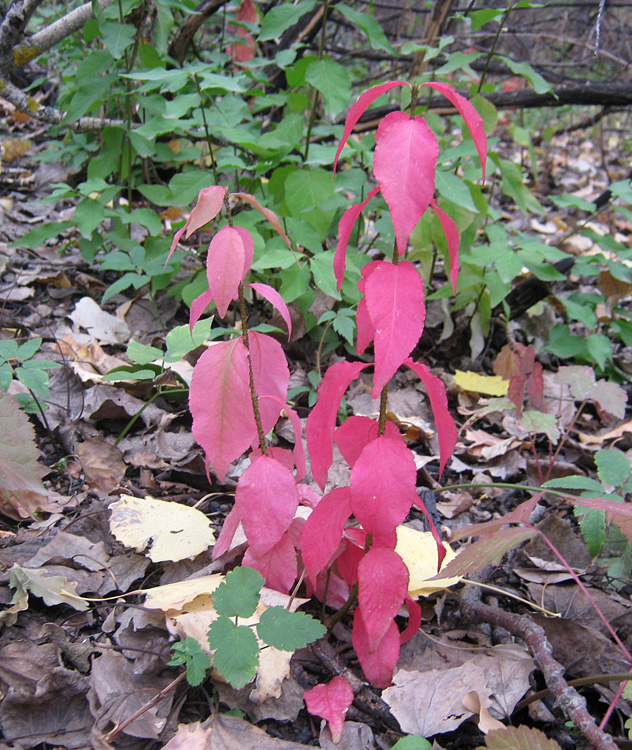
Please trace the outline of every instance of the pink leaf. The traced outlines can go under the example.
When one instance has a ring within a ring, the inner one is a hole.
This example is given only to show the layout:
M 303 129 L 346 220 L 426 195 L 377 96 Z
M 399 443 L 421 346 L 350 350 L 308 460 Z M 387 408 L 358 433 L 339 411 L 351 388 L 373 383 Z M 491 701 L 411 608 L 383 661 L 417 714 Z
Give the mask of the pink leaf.
M 231 196 L 242 200 L 248 203 L 261 213 L 270 223 L 282 238 L 290 250 L 292 250 L 292 245 L 283 228 L 277 215 L 272 211 L 262 206 L 256 198 L 252 194 L 238 192 L 240 193 L 232 193 Z
M 250 354 L 256 393 L 260 398 L 259 406 L 264 433 L 268 433 L 276 424 L 282 407 L 278 403 L 285 404 L 287 400 L 287 391 L 289 380 L 289 370 L 284 352 L 280 343 L 271 337 L 251 330 L 249 336 Z M 275 399 L 263 399 L 262 396 L 271 396 Z
M 236 28 L 236 35 L 247 43 L 243 44 L 237 43 L 229 46 L 227 50 L 234 62 L 246 62 L 250 60 L 254 57 L 255 49 L 255 45 L 253 37 L 243 26 Z M 254 24 L 257 20 L 257 12 L 253 0 L 242 0 L 237 18 L 237 21 L 245 21 Z M 235 30 L 234 26 L 231 24 L 231 30 Z
M 301 504 L 313 509 L 318 505 L 322 498 L 322 496 L 312 487 L 303 483 L 298 483 L 297 487 L 299 494 L 299 500 Z
M 229 550 L 233 539 L 241 519 L 237 508 L 234 506 L 225 518 L 221 531 L 212 551 L 212 559 L 215 560 Z
M 374 328 L 369 315 L 365 297 L 360 298 L 356 312 L 357 340 L 357 354 L 362 354 L 373 339 L 375 334 Z
M 368 364 L 358 362 L 353 363 L 345 361 L 333 365 L 328 369 L 319 388 L 318 395 L 318 402 L 308 417 L 305 430 L 308 448 L 312 463 L 312 472 L 314 479 L 323 490 L 326 483 L 328 471 L 333 459 L 333 438 L 337 415 L 340 403 L 345 392 L 351 383 Z
M 186 239 L 195 231 L 214 219 L 221 210 L 227 188 L 216 186 L 212 186 L 201 190 L 198 196 L 198 201 L 191 213 L 184 227 L 176 232 L 167 260 L 169 259 L 182 235 L 186 232 Z
M 192 331 L 194 327 L 207 307 L 213 300 L 213 294 L 210 290 L 203 293 L 193 300 L 190 310 L 189 322 L 190 330 Z
M 352 642 L 361 665 L 368 682 L 378 688 L 386 688 L 391 684 L 393 672 L 398 660 L 400 649 L 400 636 L 396 623 L 392 621 L 377 649 L 373 652 L 369 652 L 369 642 L 360 608 L 355 611 L 352 632 Z
M 425 316 L 424 293 L 423 281 L 411 261 L 402 261 L 397 264 L 383 261 L 374 261 L 372 271 L 365 282 L 365 295 L 369 316 L 374 329 L 375 369 L 373 391 L 373 398 L 377 398 L 382 389 L 415 347 L 422 333 Z
M 409 617 L 409 621 L 404 631 L 400 633 L 400 643 L 403 644 L 409 641 L 414 636 L 421 626 L 422 618 L 422 611 L 420 605 L 413 599 L 409 596 L 406 596 L 405 601 Z
M 345 524 L 351 514 L 349 487 L 337 487 L 323 497 L 307 519 L 302 529 L 300 539 L 302 556 L 307 574 L 315 588 L 318 573 L 326 567 L 337 550 L 341 542 Z
M 360 547 L 348 538 L 344 538 L 344 548 L 336 560 L 335 566 L 340 576 L 349 586 L 353 586 L 357 581 L 357 572 L 359 564 L 364 555 L 364 547 Z
M 474 106 L 464 97 L 456 92 L 448 85 L 444 83 L 434 82 L 429 82 L 420 85 L 423 86 L 428 86 L 438 91 L 448 98 L 463 118 L 475 144 L 481 163 L 484 183 L 486 175 L 487 143 L 487 138 L 482 118 Z
M 286 532 L 272 548 L 262 555 L 256 555 L 252 546 L 247 549 L 242 562 L 243 565 L 258 570 L 265 579 L 266 587 L 288 594 L 295 582 L 298 574 L 298 567 L 296 551 L 289 535 Z
M 382 640 L 403 603 L 408 592 L 409 572 L 405 563 L 396 552 L 381 548 L 372 548 L 365 555 L 358 567 L 358 594 L 359 608 L 364 623 L 369 653 L 374 653 Z
M 256 282 L 248 285 L 253 289 L 277 309 L 288 327 L 288 340 L 291 336 L 292 324 L 289 309 L 278 291 L 272 287 L 263 283 Z
M 334 439 L 343 457 L 348 464 L 352 468 L 365 446 L 378 437 L 378 424 L 375 420 L 365 416 L 352 416 L 336 429 Z M 397 426 L 392 422 L 387 421 L 385 431 L 387 437 L 395 438 L 400 436 Z
M 281 409 L 285 410 L 286 414 L 292 425 L 295 436 L 295 447 L 293 453 L 297 471 L 296 481 L 298 482 L 305 477 L 306 471 L 306 457 L 303 445 L 301 423 L 297 413 L 281 400 L 273 396 L 262 396 L 261 399 L 271 399 L 281 406 Z
M 352 106 L 346 118 L 344 131 L 334 159 L 334 176 L 337 168 L 337 162 L 341 152 L 355 126 L 362 115 L 370 105 L 377 98 L 391 89 L 398 86 L 408 86 L 410 89 L 410 84 L 405 81 L 392 81 L 375 86 L 364 92 Z
M 319 684 L 304 693 L 304 699 L 309 713 L 325 719 L 329 724 L 334 745 L 339 742 L 342 732 L 345 716 L 354 696 L 352 687 L 343 676 L 339 675 L 331 680 L 329 684 Z
M 193 418 L 192 433 L 205 452 L 219 480 L 223 479 L 231 463 L 242 455 L 256 438 L 257 434 L 250 395 L 247 351 L 241 338 L 230 341 L 215 343 L 202 354 L 194 369 L 189 394 L 189 407 Z
M 426 389 L 430 402 L 436 425 L 440 451 L 440 475 L 455 448 L 457 440 L 457 430 L 456 425 L 448 409 L 447 397 L 444 385 L 440 378 L 431 374 L 429 369 L 426 365 L 416 362 L 409 358 L 404 363 L 417 374 Z
M 439 208 L 435 201 L 431 199 L 431 205 L 438 217 L 445 235 L 448 248 L 450 267 L 450 277 L 454 294 L 456 290 L 459 268 L 459 258 L 458 253 L 460 241 L 460 237 L 458 228 L 454 221 L 443 210 Z
M 255 556 L 260 557 L 269 551 L 279 542 L 291 523 L 298 506 L 298 494 L 292 473 L 284 466 L 273 458 L 263 455 L 255 460 L 246 470 L 239 479 L 235 495 L 235 501 L 246 536 Z
M 243 241 L 245 254 L 244 259 L 244 267 L 241 281 L 243 281 L 251 267 L 254 256 L 254 240 L 250 231 L 242 227 L 236 226 L 234 228 L 238 233 Z
M 340 291 L 344 277 L 346 265 L 346 250 L 354 227 L 358 217 L 367 204 L 380 190 L 379 186 L 375 186 L 368 194 L 366 199 L 360 203 L 355 204 L 345 211 L 340 220 L 338 228 L 338 241 L 333 262 L 334 273 L 337 280 L 337 289 Z
M 212 239 L 208 249 L 207 260 L 207 276 L 210 290 L 216 305 L 218 313 L 223 319 L 232 300 L 237 298 L 238 288 L 244 276 L 245 248 L 241 233 L 235 228 L 226 225 Z
M 434 193 L 435 185 L 435 173 L 439 149 L 437 141 L 432 131 L 421 117 L 412 118 L 407 114 L 399 111 L 390 113 L 381 120 L 377 130 L 373 169 L 391 213 L 399 254 L 403 254 L 406 250 L 410 234 L 425 212 Z
M 416 497 L 416 479 L 417 471 L 412 453 L 400 439 L 395 440 L 381 435 L 365 447 L 351 470 L 351 505 L 354 515 L 368 534 L 380 535 L 400 524 L 409 512 L 412 502 Z

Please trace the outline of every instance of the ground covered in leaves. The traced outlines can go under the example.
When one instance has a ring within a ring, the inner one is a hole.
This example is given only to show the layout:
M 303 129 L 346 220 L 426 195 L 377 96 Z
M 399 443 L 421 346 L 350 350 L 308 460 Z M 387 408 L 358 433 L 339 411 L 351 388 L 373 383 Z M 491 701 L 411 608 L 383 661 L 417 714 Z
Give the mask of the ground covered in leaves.
M 542 728 L 564 748 L 577 746 L 578 737 L 556 709 L 527 648 L 499 626 L 473 624 L 461 613 L 460 594 L 467 584 L 438 589 L 423 583 L 432 574 L 433 556 L 413 533 L 407 558 L 424 611 L 423 627 L 403 649 L 393 685 L 379 694 L 365 686 L 351 647 L 349 623 L 341 619 L 328 642 L 290 653 L 264 650 L 256 681 L 238 691 L 215 679 L 189 688 L 180 667 L 169 666 L 175 636 L 204 638 L 214 614 L 210 601 L 219 576 L 240 558 L 239 538 L 228 554 L 213 563 L 210 549 L 232 502 L 231 492 L 246 463 L 235 463 L 224 485 L 208 484 L 201 451 L 192 438 L 185 391 L 198 350 L 179 356 L 180 336 L 187 332 L 187 313 L 166 293 L 152 301 L 141 291 L 132 298 L 117 295 L 103 308 L 98 301 L 113 278 L 83 260 L 69 232 L 63 249 L 53 240 L 32 252 L 12 243 L 33 224 L 72 218 L 72 204 L 39 202 L 63 176 L 57 168 L 22 161 L 26 184 L 6 186 L 0 201 L 1 339 L 44 339 L 36 356 L 60 364 L 51 371 L 45 416 L 33 414 L 30 421 L 11 398 L 0 397 L 0 491 L 3 495 L 0 560 L 0 723 L 4 746 L 30 748 L 45 744 L 69 748 L 253 748 L 283 750 L 308 745 L 333 748 L 330 732 L 305 712 L 303 692 L 338 673 L 348 677 L 356 693 L 338 749 L 389 748 L 404 733 L 434 738 L 436 748 L 476 748 L 500 721 Z M 446 536 L 457 550 L 459 528 L 503 517 L 530 495 L 512 485 L 539 486 L 543 480 L 573 476 L 602 481 L 596 451 L 613 447 L 632 457 L 632 424 L 624 386 L 613 390 L 592 379 L 582 400 L 572 388 L 588 368 L 564 371 L 552 355 L 542 355 L 542 389 L 533 386 L 533 367 L 511 372 L 511 354 L 541 343 L 560 311 L 555 296 L 577 291 L 580 281 L 571 271 L 550 290 L 550 298 L 485 340 L 466 317 L 450 318 L 442 302 L 430 303 L 422 355 L 448 385 L 450 406 L 461 428 L 457 450 L 439 486 L 436 434 L 426 397 L 413 379 L 399 373 L 389 395 L 389 413 L 415 449 L 420 481 Z M 509 611 L 528 612 L 545 630 L 568 679 L 582 680 L 592 714 L 600 721 L 631 665 L 572 576 L 539 537 L 511 553 L 488 574 L 486 597 Z M 582 581 L 624 645 L 632 649 L 629 552 L 621 540 L 596 562 L 569 503 L 559 496 L 542 495 L 536 514 L 539 527 Z M 608 151 L 597 153 L 581 131 L 555 140 L 550 150 L 558 188 L 593 202 L 607 186 Z M 548 216 L 535 220 L 506 207 L 504 219 L 555 246 L 582 217 L 577 211 L 551 207 Z M 315 342 L 298 340 L 288 350 L 294 386 L 306 385 L 316 357 Z M 505 376 L 547 416 L 530 425 L 513 408 L 491 367 Z M 145 362 L 153 377 L 138 380 L 108 374 L 148 354 L 132 342 L 168 351 Z M 358 381 L 347 394 L 348 414 L 376 415 L 368 384 Z M 596 229 L 629 243 L 632 226 L 608 210 L 595 220 Z M 606 729 L 623 739 L 632 704 L 619 699 Z M 598 281 L 604 300 L 620 303 L 632 290 L 604 274 Z M 563 247 L 576 255 L 591 253 L 592 240 L 575 235 Z M 289 602 L 284 595 L 264 590 L 260 608 Z M 619 350 L 616 364 L 629 381 L 632 366 L 629 352 Z M 329 475 L 332 486 L 346 481 L 344 462 L 338 461 Z M 275 438 L 283 444 L 294 440 L 292 430 L 280 423 Z M 319 614 L 300 592 L 291 605 Z M 421 514 L 408 520 L 411 530 L 423 531 Z M 29 393 L 16 378 L 8 393 Z M 612 154 L 610 172 L 624 171 Z M 28 452 L 34 432 L 38 448 Z M 17 477 L 7 469 L 23 466 Z

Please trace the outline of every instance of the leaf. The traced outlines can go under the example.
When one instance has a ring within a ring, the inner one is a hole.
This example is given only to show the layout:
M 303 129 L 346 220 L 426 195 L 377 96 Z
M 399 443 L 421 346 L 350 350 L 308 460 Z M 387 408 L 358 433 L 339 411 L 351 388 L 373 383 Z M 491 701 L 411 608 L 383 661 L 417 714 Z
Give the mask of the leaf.
M 311 11 L 316 4 L 316 0 L 301 0 L 296 5 L 284 4 L 275 7 L 266 13 L 263 19 L 261 29 L 259 36 L 259 41 L 265 41 L 279 37 L 288 29 L 296 24 L 302 16 Z
M 456 290 L 459 270 L 459 258 L 458 253 L 460 241 L 460 237 L 458 228 L 456 224 L 449 215 L 439 208 L 433 198 L 430 202 L 430 204 L 437 215 L 445 235 L 448 249 L 450 268 L 450 277 L 452 285 L 453 294 L 456 294 Z
M 327 479 L 328 471 L 333 459 L 333 440 L 337 414 L 343 396 L 350 384 L 368 364 L 360 362 L 351 362 L 343 361 L 329 367 L 318 390 L 318 401 L 307 418 L 305 430 L 308 448 L 311 458 L 312 475 L 319 486 L 324 489 Z
M 326 627 L 313 617 L 303 612 L 292 612 L 279 605 L 268 609 L 262 614 L 257 629 L 258 636 L 267 644 L 282 651 L 294 651 L 326 635 Z
M 145 554 L 154 562 L 176 561 L 194 557 L 213 545 L 215 538 L 211 525 L 207 517 L 200 511 L 173 501 L 157 500 L 148 496 L 141 498 L 121 494 L 120 499 L 109 506 L 111 511 L 110 528 L 112 533 L 118 541 Z
M 485 746 L 479 746 L 476 750 L 560 750 L 560 745 L 554 740 L 548 738 L 540 729 L 524 726 L 517 727 L 506 727 L 502 729 L 490 731 L 485 738 Z
M 589 398 L 592 400 L 604 411 L 619 419 L 623 419 L 625 415 L 627 399 L 627 393 L 622 387 L 615 383 L 603 380 L 599 380 L 595 385 L 590 394 Z
M 39 454 L 35 441 L 35 431 L 24 412 L 20 409 L 17 400 L 13 397 L 0 392 L 0 512 L 17 520 L 34 516 L 41 512 L 48 512 L 60 509 L 54 494 L 49 492 L 41 481 L 41 471 L 38 459 Z
M 408 592 L 411 597 L 428 596 L 435 592 L 449 587 L 459 582 L 460 576 L 435 580 L 428 580 L 437 574 L 438 566 L 438 552 L 437 545 L 431 533 L 426 531 L 420 531 L 400 524 L 397 528 L 397 544 L 395 550 L 405 563 L 409 571 L 409 576 Z M 446 553 L 442 567 L 456 557 L 456 553 L 446 544 Z
M 212 239 L 209 246 L 207 256 L 207 277 L 210 291 L 215 302 L 219 316 L 224 317 L 232 300 L 237 298 L 239 285 L 245 274 L 246 251 L 242 233 L 247 231 L 226 225 Z
M 597 467 L 599 479 L 604 483 L 618 488 L 625 484 L 629 481 L 632 468 L 630 461 L 625 454 L 620 451 L 612 449 L 602 449 L 595 454 L 595 460 Z
M 199 192 L 197 204 L 192 211 L 184 226 L 176 232 L 167 258 L 167 262 L 176 248 L 181 237 L 186 233 L 186 238 L 189 238 L 193 232 L 202 227 L 214 219 L 220 211 L 222 207 L 227 188 L 218 186 L 213 186 L 203 189 Z
M 481 163 L 483 182 L 485 181 L 486 175 L 487 145 L 487 139 L 484 124 L 482 118 L 476 109 L 467 99 L 456 92 L 447 84 L 436 82 L 429 82 L 421 84 L 421 86 L 428 86 L 444 95 L 454 106 L 463 118 L 473 140 Z
M 405 598 L 405 605 L 408 612 L 408 616 L 409 620 L 405 630 L 400 633 L 400 643 L 403 644 L 409 641 L 418 631 L 421 626 L 422 620 L 422 611 L 420 605 L 411 597 L 408 594 Z
M 348 464 L 352 468 L 365 446 L 370 442 L 378 437 L 378 421 L 365 416 L 351 416 L 342 423 L 335 431 L 334 439 L 343 457 Z M 385 427 L 385 436 L 394 439 L 400 436 L 398 428 L 393 422 L 387 421 Z
M 250 627 L 242 625 L 236 626 L 228 617 L 220 616 L 216 621 L 212 622 L 208 630 L 208 639 L 210 647 L 215 650 L 213 658 L 213 667 L 236 689 L 241 689 L 254 678 L 259 660 L 259 648 L 255 634 Z
M 264 577 L 268 588 L 288 594 L 296 581 L 298 574 L 298 560 L 296 551 L 290 534 L 286 532 L 274 546 L 261 555 L 255 554 L 253 548 L 249 547 L 243 557 L 243 564 L 255 569 Z
M 288 339 L 290 339 L 292 330 L 292 323 L 289 310 L 284 300 L 277 290 L 265 283 L 254 282 L 248 285 L 277 309 L 286 324 L 288 328 Z
M 79 611 L 86 611 L 91 604 L 76 593 L 76 582 L 69 582 L 64 575 L 46 575 L 45 568 L 36 570 L 27 568 L 14 563 L 9 572 L 9 586 L 17 589 L 10 603 L 14 604 L 24 597 L 26 591 L 42 599 L 47 606 L 55 606 L 61 604 L 66 604 Z
M 393 529 L 403 521 L 416 497 L 416 466 L 411 452 L 402 441 L 380 436 L 365 447 L 353 467 L 350 480 L 351 494 L 351 507 L 355 516 L 368 534 L 377 535 L 383 534 L 386 529 Z
M 307 66 L 305 72 L 305 80 L 320 92 L 323 97 L 325 110 L 334 117 L 346 107 L 351 94 L 351 83 L 349 74 L 346 68 L 328 57 L 321 59 L 312 60 Z
M 365 554 L 358 567 L 358 600 L 366 634 L 369 653 L 373 654 L 378 647 L 403 603 L 408 592 L 409 574 L 408 568 L 400 556 L 392 550 L 377 548 L 372 548 Z
M 264 554 L 277 544 L 293 520 L 298 504 L 298 494 L 292 473 L 278 461 L 264 455 L 255 460 L 239 478 L 235 495 L 235 501 L 247 539 L 256 555 Z
M 300 542 L 302 557 L 306 572 L 312 584 L 316 589 L 318 575 L 329 563 L 341 543 L 345 524 L 351 514 L 350 495 L 350 487 L 337 487 L 323 497 L 306 520 L 301 531 Z
M 214 343 L 202 354 L 193 371 L 189 395 L 189 406 L 193 419 L 192 431 L 195 438 L 204 451 L 220 481 L 224 478 L 231 463 L 242 455 L 257 437 L 257 430 L 252 409 L 248 364 L 248 354 L 241 338 L 230 341 Z
M 378 398 L 381 391 L 415 347 L 421 335 L 425 318 L 424 290 L 423 281 L 414 265 L 409 261 L 402 261 L 397 264 L 383 261 L 373 261 L 367 276 L 364 291 L 368 312 L 374 331 L 375 367 L 373 391 L 373 398 Z
M 370 653 L 368 636 L 364 627 L 364 621 L 359 607 L 354 614 L 352 633 L 352 642 L 366 678 L 375 688 L 386 688 L 391 684 L 393 672 L 399 656 L 400 648 L 400 637 L 396 623 L 392 620 L 384 637 L 375 651 Z
M 365 91 L 351 107 L 345 121 L 345 125 L 343 135 L 339 144 L 334 158 L 333 167 L 334 175 L 336 174 L 337 162 L 341 152 L 355 126 L 366 109 L 380 96 L 395 87 L 402 86 L 408 86 L 410 89 L 410 84 L 405 81 L 391 81 L 386 83 L 375 86 Z
M 435 135 L 422 118 L 410 116 L 403 112 L 396 111 L 388 114 L 381 120 L 377 130 L 373 169 L 376 178 L 380 185 L 381 191 L 389 207 L 394 228 L 397 246 L 400 256 L 406 251 L 410 234 L 425 212 L 433 196 L 435 185 L 435 173 L 439 149 Z
M 418 375 L 427 391 L 435 421 L 440 451 L 440 474 L 442 474 L 446 464 L 453 452 L 457 441 L 457 429 L 453 419 L 448 409 L 447 397 L 443 383 L 439 377 L 431 374 L 429 369 L 426 365 L 416 362 L 409 358 L 404 363 Z
M 187 608 L 199 597 L 209 597 L 225 579 L 223 574 L 216 573 L 195 578 L 145 589 L 143 591 L 145 598 L 144 606 L 149 609 L 155 609 L 167 612 L 171 610 L 180 611 Z
M 395 50 L 388 40 L 382 28 L 377 20 L 368 12 L 362 12 L 355 10 L 347 5 L 341 4 L 337 4 L 336 9 L 352 23 L 354 27 L 358 28 L 366 35 L 370 45 L 373 49 L 380 50 L 392 55 L 396 55 Z
M 189 323 L 189 328 L 192 333 L 195 326 L 208 306 L 213 300 L 213 293 L 209 290 L 204 292 L 192 301 L 190 310 Z
M 601 551 L 606 540 L 606 518 L 604 512 L 591 508 L 583 508 L 579 506 L 574 506 L 575 517 L 579 517 L 579 524 L 591 558 L 594 559 Z
M 415 735 L 409 735 L 399 739 L 393 746 L 391 750 L 432 750 L 432 744 L 422 737 Z
M 320 717 L 328 721 L 334 745 L 339 742 L 342 732 L 345 716 L 353 701 L 354 695 L 352 687 L 343 676 L 337 675 L 327 684 L 319 684 L 304 693 L 304 698 L 307 709 L 310 714 Z
M 287 392 L 290 375 L 286 357 L 281 344 L 275 339 L 270 336 L 250 330 L 249 335 L 250 352 L 255 390 L 259 398 L 259 407 L 264 433 L 270 432 L 277 422 L 281 409 L 287 400 Z M 262 398 L 268 396 L 272 398 Z
M 454 380 L 457 385 L 466 391 L 493 396 L 504 396 L 508 393 L 509 381 L 499 376 L 486 376 L 475 372 L 455 370 L 454 376 Z
M 337 282 L 337 290 L 340 292 L 344 278 L 346 265 L 346 253 L 348 244 L 355 224 L 359 216 L 371 199 L 381 191 L 379 185 L 370 190 L 365 200 L 360 203 L 353 205 L 344 212 L 340 220 L 338 227 L 338 239 L 333 264 L 334 271 Z
M 259 601 L 261 588 L 264 584 L 264 580 L 260 573 L 250 567 L 240 566 L 226 574 L 225 580 L 213 593 L 214 607 L 218 614 L 230 617 L 237 617 L 247 618 L 253 615 Z
M 282 226 L 278 217 L 273 211 L 262 206 L 256 198 L 251 194 L 239 192 L 240 193 L 232 193 L 231 197 L 240 199 L 252 206 L 266 218 L 284 241 L 290 250 L 292 250 L 292 246 L 290 241 Z
M 201 645 L 195 638 L 188 637 L 172 645 L 173 656 L 169 664 L 172 666 L 186 665 L 187 682 L 192 686 L 198 686 L 203 682 L 206 676 L 206 671 L 211 667 L 211 661 L 209 655 L 203 651 Z

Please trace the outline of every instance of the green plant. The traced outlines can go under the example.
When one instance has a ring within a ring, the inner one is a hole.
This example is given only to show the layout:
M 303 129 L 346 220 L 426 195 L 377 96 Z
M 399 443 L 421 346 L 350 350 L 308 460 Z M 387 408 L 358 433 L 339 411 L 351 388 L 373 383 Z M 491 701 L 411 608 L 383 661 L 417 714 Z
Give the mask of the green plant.
M 56 362 L 45 359 L 33 359 L 34 355 L 38 352 L 42 344 L 42 338 L 33 338 L 21 344 L 14 340 L 0 340 L 0 388 L 7 392 L 13 379 L 17 379 L 28 391 L 28 393 L 19 393 L 15 395 L 21 407 L 28 413 L 44 412 L 49 394 L 48 371 L 61 366 Z

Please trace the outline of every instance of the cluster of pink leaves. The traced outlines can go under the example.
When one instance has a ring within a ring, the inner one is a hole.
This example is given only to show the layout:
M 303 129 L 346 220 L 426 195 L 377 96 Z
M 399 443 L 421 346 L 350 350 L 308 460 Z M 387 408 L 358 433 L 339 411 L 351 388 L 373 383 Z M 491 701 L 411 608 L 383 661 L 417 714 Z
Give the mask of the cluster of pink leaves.
M 289 371 L 280 343 L 267 335 L 250 331 L 248 335 L 211 345 L 196 364 L 190 390 L 193 431 L 220 481 L 232 463 L 251 447 L 251 464 L 238 480 L 234 506 L 224 524 L 213 553 L 215 559 L 228 550 L 240 522 L 249 544 L 242 563 L 260 570 L 269 586 L 288 593 L 298 576 L 300 559 L 313 592 L 332 606 L 341 606 L 356 586 L 358 605 L 354 613 L 352 640 L 367 679 L 379 687 L 389 686 L 402 642 L 413 635 L 421 621 L 420 606 L 408 596 L 409 571 L 395 550 L 397 529 L 414 504 L 427 514 L 416 490 L 415 459 L 394 424 L 387 423 L 381 435 L 376 421 L 355 415 L 336 427 L 337 412 L 347 388 L 370 364 L 345 361 L 330 366 L 322 380 L 317 404 L 306 421 L 306 435 L 314 481 L 324 490 L 332 461 L 334 441 L 351 469 L 349 486 L 334 488 L 322 497 L 305 483 L 306 463 L 298 417 L 286 404 Z M 373 394 L 376 398 L 402 365 L 417 373 L 427 391 L 437 426 L 442 471 L 456 444 L 456 427 L 450 415 L 443 382 L 410 356 L 422 333 L 425 315 L 424 284 L 413 263 L 403 260 L 398 262 L 374 261 L 364 267 L 359 285 L 362 297 L 357 314 L 359 355 L 373 342 L 374 356 Z M 382 119 L 376 137 L 374 172 L 377 183 L 363 203 L 350 207 L 340 221 L 334 269 L 340 286 L 345 272 L 345 252 L 354 224 L 368 200 L 381 191 L 391 211 L 399 256 L 405 252 L 411 231 L 430 206 L 437 214 L 448 240 L 451 282 L 456 286 L 459 234 L 454 223 L 433 200 L 438 147 L 435 136 L 422 118 L 395 111 Z M 208 289 L 191 306 L 191 326 L 212 300 L 221 318 L 237 296 L 252 262 L 254 243 L 248 230 L 225 225 L 213 238 L 207 254 Z M 283 408 L 292 422 L 296 438 L 295 451 L 267 447 L 261 450 L 250 387 L 253 381 L 264 433 L 272 429 Z M 226 189 L 215 186 L 202 191 L 187 223 L 176 235 L 173 245 L 215 217 L 226 199 Z M 472 105 L 445 84 L 432 83 L 464 117 L 485 170 L 487 145 L 482 120 Z M 364 93 L 350 110 L 335 161 L 364 110 L 381 94 L 406 82 L 396 81 L 377 86 Z M 278 292 L 263 283 L 249 285 L 278 309 L 290 328 L 289 312 Z M 248 194 L 233 194 L 257 208 L 287 240 L 276 216 Z M 405 604 L 409 615 L 409 626 L 401 634 L 394 619 Z M 300 503 L 313 509 L 306 521 L 295 516 Z M 430 521 L 442 560 L 443 548 L 438 533 Z M 332 697 L 321 689 L 326 704 Z

